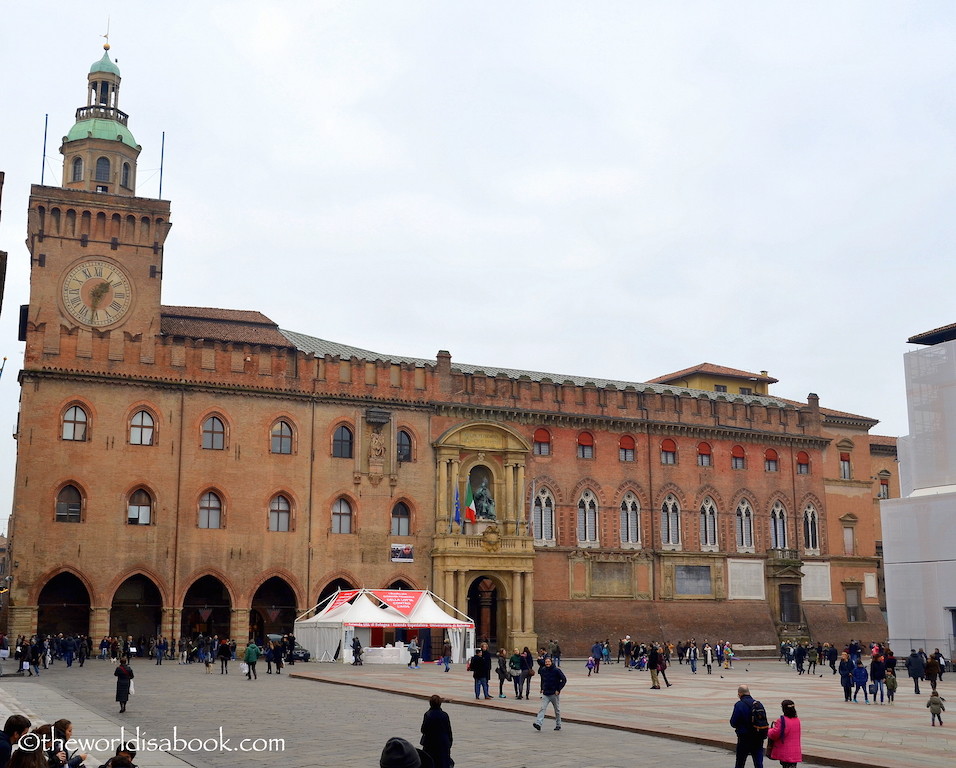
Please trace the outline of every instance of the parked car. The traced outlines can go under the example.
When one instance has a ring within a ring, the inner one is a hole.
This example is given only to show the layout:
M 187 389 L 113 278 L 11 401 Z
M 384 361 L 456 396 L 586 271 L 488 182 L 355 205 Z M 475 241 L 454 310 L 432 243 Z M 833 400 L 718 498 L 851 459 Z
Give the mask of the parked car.
M 305 648 L 296 641 L 294 649 L 292 653 L 292 658 L 297 662 L 308 662 L 311 658 L 311 654 L 309 650 Z M 268 640 L 278 643 L 282 641 L 283 636 L 280 634 L 268 634 L 267 636 Z

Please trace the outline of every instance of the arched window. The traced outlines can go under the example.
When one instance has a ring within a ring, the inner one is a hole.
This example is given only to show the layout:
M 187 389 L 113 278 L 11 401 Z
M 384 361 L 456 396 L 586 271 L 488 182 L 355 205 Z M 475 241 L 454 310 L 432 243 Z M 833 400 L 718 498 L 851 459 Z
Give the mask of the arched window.
M 144 410 L 135 413 L 130 422 L 130 434 L 129 441 L 131 445 L 140 445 L 149 446 L 153 445 L 154 433 L 154 420 L 151 414 Z
M 391 519 L 391 536 L 410 536 L 410 508 L 403 502 L 399 502 L 392 508 Z
M 353 454 L 353 434 L 349 427 L 342 425 L 337 428 L 333 437 L 332 456 L 339 458 L 352 458 Z
M 410 433 L 405 430 L 399 430 L 396 442 L 396 452 L 397 460 L 404 463 L 411 462 L 413 458 L 412 447 L 412 439 Z
M 671 439 L 664 439 L 661 444 L 661 464 L 670 465 L 676 464 L 676 457 L 677 447 L 675 441 Z
M 662 544 L 666 546 L 679 546 L 681 542 L 680 517 L 680 509 L 679 502 L 673 494 L 668 494 L 663 501 L 661 509 L 661 536 Z
M 641 541 L 640 530 L 640 505 L 636 496 L 633 492 L 629 491 L 623 497 L 620 508 L 621 521 L 621 543 L 625 545 L 632 544 L 636 544 Z
M 744 448 L 739 445 L 734 445 L 731 451 L 731 463 L 732 469 L 739 470 L 745 469 L 746 465 L 746 461 Z
M 783 549 L 787 547 L 786 513 L 781 501 L 774 502 L 771 512 L 771 549 Z
M 770 472 L 777 472 L 779 465 L 779 459 L 777 451 L 773 449 L 767 449 L 765 452 L 765 471 Z
M 700 466 L 712 466 L 712 450 L 710 445 L 706 442 L 698 443 L 697 450 L 697 464 Z
M 55 510 L 55 522 L 78 523 L 81 521 L 82 498 L 77 488 L 72 485 L 67 485 L 59 491 L 56 501 Z
M 290 531 L 291 512 L 291 506 L 287 497 L 279 493 L 270 500 L 269 521 L 269 531 L 282 532 L 286 532 Z
M 83 182 L 83 162 L 80 157 L 76 157 L 72 163 L 72 182 Z
M 131 167 L 129 163 L 123 163 L 122 170 L 122 179 L 121 183 L 123 187 L 128 188 L 130 187 L 131 177 Z
M 592 459 L 594 456 L 594 439 L 590 432 L 582 432 L 578 435 L 577 446 L 577 457 L 583 459 Z
M 585 490 L 579 500 L 577 518 L 577 531 L 579 544 L 598 544 L 598 523 L 596 498 L 590 490 Z
M 200 498 L 199 511 L 198 528 L 217 529 L 222 527 L 222 502 L 219 496 L 213 492 L 207 492 Z
M 736 543 L 738 550 L 752 550 L 753 546 L 753 510 L 748 500 L 742 499 L 738 505 L 736 512 Z
M 808 453 L 801 451 L 797 453 L 796 461 L 797 463 L 797 475 L 806 475 L 810 474 L 810 459 Z
M 127 522 L 131 525 L 149 525 L 152 521 L 151 515 L 152 505 L 152 500 L 150 494 L 142 488 L 131 494 L 128 504 Z
M 291 454 L 293 449 L 293 430 L 290 424 L 284 420 L 280 420 L 274 424 L 271 430 L 271 453 L 276 454 Z
M 804 545 L 807 551 L 819 551 L 819 535 L 818 516 L 814 506 L 809 503 L 804 510 L 803 517 L 804 539 Z
M 535 430 L 533 438 L 533 451 L 534 455 L 547 456 L 551 454 L 551 436 L 548 430 L 543 428 L 539 428 Z
M 209 450 L 224 450 L 225 446 L 225 429 L 224 422 L 219 418 L 215 416 L 210 416 L 204 421 L 202 429 L 202 449 Z
M 535 540 L 545 542 L 553 542 L 555 538 L 554 517 L 554 500 L 548 488 L 542 488 L 535 497 L 533 505 L 533 535 Z
M 110 182 L 110 162 L 108 158 L 104 157 L 99 157 L 96 162 L 95 171 L 95 180 L 102 182 Z
M 717 513 L 717 508 L 712 498 L 708 496 L 703 501 L 700 508 L 700 530 L 701 548 L 716 548 L 718 544 L 717 523 L 716 517 Z
M 625 435 L 620 438 L 619 445 L 619 457 L 621 462 L 635 462 L 635 441 L 633 437 L 629 435 Z
M 88 416 L 85 410 L 81 407 L 76 405 L 68 408 L 64 415 L 62 423 L 62 439 L 70 441 L 86 441 L 87 437 Z
M 352 508 L 348 501 L 344 498 L 340 498 L 333 504 L 332 513 L 332 534 L 352 534 Z

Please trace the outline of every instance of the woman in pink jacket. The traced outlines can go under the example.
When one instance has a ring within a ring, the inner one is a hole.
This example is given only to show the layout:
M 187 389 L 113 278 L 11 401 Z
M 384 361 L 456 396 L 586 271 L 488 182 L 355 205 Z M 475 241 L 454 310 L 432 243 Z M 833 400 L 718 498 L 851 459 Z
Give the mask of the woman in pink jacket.
M 766 756 L 771 759 L 780 761 L 782 768 L 795 768 L 796 764 L 802 760 L 801 741 L 801 726 L 793 700 L 785 700 L 781 702 L 783 716 L 775 721 L 771 727 L 768 736 L 772 743 L 772 748 Z

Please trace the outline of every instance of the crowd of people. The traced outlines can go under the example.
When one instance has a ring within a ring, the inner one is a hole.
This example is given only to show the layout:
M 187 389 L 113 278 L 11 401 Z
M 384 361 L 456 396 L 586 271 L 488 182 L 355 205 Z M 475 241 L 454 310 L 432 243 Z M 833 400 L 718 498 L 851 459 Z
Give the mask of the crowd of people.
M 69 749 L 69 742 L 73 735 L 73 723 L 67 719 L 61 719 L 51 724 L 39 725 L 31 730 L 32 722 L 23 714 L 13 714 L 8 717 L 0 733 L 0 768 L 82 768 L 90 755 Z M 98 768 L 137 768 L 134 762 L 136 751 L 134 742 L 119 744 L 114 755 Z

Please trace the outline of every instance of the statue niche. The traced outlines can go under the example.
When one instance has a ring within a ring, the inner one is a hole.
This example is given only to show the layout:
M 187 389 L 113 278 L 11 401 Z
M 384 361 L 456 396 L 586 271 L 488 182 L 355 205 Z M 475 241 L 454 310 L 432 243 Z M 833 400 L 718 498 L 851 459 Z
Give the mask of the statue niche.
M 469 476 L 469 482 L 472 490 L 476 519 L 481 520 L 496 520 L 495 502 L 492 493 L 491 474 L 487 467 L 478 465 L 472 469 Z

